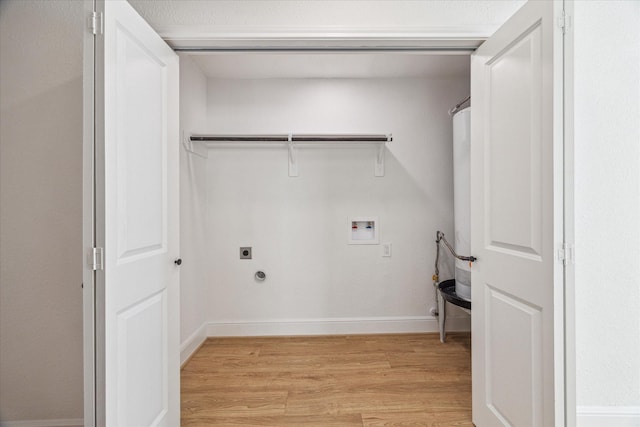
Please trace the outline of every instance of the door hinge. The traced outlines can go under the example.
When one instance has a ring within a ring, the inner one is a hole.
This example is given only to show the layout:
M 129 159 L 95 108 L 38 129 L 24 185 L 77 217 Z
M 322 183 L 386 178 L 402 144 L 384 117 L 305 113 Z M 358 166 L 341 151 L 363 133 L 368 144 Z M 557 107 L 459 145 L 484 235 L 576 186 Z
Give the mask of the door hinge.
M 573 264 L 574 262 L 574 248 L 573 244 L 568 243 L 564 242 L 558 250 L 558 261 L 564 265 Z
M 571 17 L 563 10 L 558 18 L 558 27 L 562 30 L 562 34 L 566 34 L 568 31 L 570 27 L 571 21 Z
M 104 270 L 104 252 L 103 248 L 98 247 L 94 247 L 89 250 L 88 257 L 88 265 L 93 271 Z
M 100 12 L 93 11 L 90 16 L 88 20 L 88 24 L 89 28 L 94 35 L 99 35 L 103 34 L 103 14 Z

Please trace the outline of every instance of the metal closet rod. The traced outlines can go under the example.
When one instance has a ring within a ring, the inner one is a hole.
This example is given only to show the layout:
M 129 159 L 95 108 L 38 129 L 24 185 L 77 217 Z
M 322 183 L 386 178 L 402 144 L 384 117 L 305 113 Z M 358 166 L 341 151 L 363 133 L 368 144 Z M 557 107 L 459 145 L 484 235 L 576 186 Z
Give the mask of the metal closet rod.
M 378 134 L 283 134 L 264 134 L 262 135 L 190 135 L 190 141 L 194 142 L 198 141 L 205 142 L 295 142 L 392 142 L 392 135 Z

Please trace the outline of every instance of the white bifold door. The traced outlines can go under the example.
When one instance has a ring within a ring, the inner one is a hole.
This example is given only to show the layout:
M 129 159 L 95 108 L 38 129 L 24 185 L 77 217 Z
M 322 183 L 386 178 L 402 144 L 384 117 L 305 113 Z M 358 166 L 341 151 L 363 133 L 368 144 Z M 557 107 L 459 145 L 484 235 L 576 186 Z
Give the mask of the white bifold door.
M 561 2 L 529 1 L 471 56 L 471 94 L 473 106 L 471 129 L 471 231 L 472 254 L 478 258 L 472 269 L 472 344 L 473 420 L 477 427 L 502 426 L 545 427 L 563 424 L 562 311 L 563 266 L 555 256 L 562 239 L 562 56 Z
M 96 272 L 96 424 L 108 426 L 179 426 L 179 265 L 174 262 L 179 257 L 178 226 L 178 150 L 179 145 L 178 88 L 179 61 L 176 54 L 125 1 L 96 1 L 96 9 L 103 14 L 97 20 L 94 55 L 95 67 L 95 202 L 96 246 L 103 248 L 104 266 Z

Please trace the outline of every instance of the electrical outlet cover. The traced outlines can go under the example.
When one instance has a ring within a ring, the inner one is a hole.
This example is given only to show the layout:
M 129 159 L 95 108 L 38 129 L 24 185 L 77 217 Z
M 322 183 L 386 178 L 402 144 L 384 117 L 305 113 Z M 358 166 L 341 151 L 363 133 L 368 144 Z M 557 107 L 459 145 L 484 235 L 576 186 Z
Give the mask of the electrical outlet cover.
M 382 256 L 385 257 L 391 257 L 392 248 L 392 244 L 390 243 L 383 243 L 382 246 Z
M 240 259 L 252 259 L 252 247 L 240 247 Z

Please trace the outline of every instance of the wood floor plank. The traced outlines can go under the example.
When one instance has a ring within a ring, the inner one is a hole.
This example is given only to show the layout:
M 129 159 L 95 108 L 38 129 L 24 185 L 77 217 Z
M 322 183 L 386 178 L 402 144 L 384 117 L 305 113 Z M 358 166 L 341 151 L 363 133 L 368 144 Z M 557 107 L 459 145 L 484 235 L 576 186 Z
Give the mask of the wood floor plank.
M 285 413 L 286 404 L 288 393 L 280 391 L 276 392 L 269 392 L 265 391 L 255 392 L 238 391 L 234 392 L 226 392 L 222 393 L 212 393 L 208 392 L 194 393 L 189 393 L 187 397 L 183 396 L 181 412 L 183 417 L 193 414 L 198 414 L 200 417 L 209 415 L 224 416 L 243 416 L 250 415 L 254 416 L 263 415 L 267 416 L 272 415 L 281 415 Z
M 471 410 L 467 411 L 443 412 L 407 412 L 385 413 L 368 413 L 362 414 L 363 427 L 416 427 L 420 426 L 431 427 L 473 427 L 471 420 Z
M 250 356 L 246 357 L 208 356 L 204 360 L 210 361 L 200 364 L 195 364 L 204 358 L 193 358 L 193 362 L 184 367 L 184 372 L 191 373 L 214 373 L 222 371 L 235 370 L 246 372 L 290 372 L 297 371 L 308 372 L 314 370 L 332 370 L 336 372 L 347 371 L 363 368 L 371 369 L 390 368 L 389 363 L 384 353 L 366 353 L 362 354 L 323 354 L 276 356 Z
M 373 390 L 323 390 L 303 392 L 291 392 L 287 400 L 286 414 L 297 415 L 309 413 L 328 414 L 332 415 L 348 413 L 413 411 L 422 410 L 438 410 L 447 411 L 470 408 L 471 400 L 456 390 L 408 390 L 404 391 L 379 389 Z
M 336 376 L 327 374 L 311 372 L 261 372 L 239 373 L 232 371 L 209 374 L 182 374 L 182 393 L 212 391 L 220 392 L 239 390 L 259 390 L 288 391 L 292 389 L 302 390 L 319 388 L 337 382 Z
M 182 425 L 187 426 L 371 426 L 471 426 L 470 334 L 450 334 L 446 344 L 440 343 L 437 334 L 398 334 L 394 335 L 372 335 L 305 337 L 209 338 L 182 370 Z
M 220 427 L 231 427 L 235 426 L 256 427 L 298 427 L 302 426 L 307 427 L 362 427 L 362 417 L 358 414 L 346 414 L 337 416 L 315 415 L 291 416 L 288 415 L 280 416 L 252 417 L 213 417 L 193 418 L 186 420 L 183 419 L 181 426 L 185 427 L 209 427 L 213 426 Z

